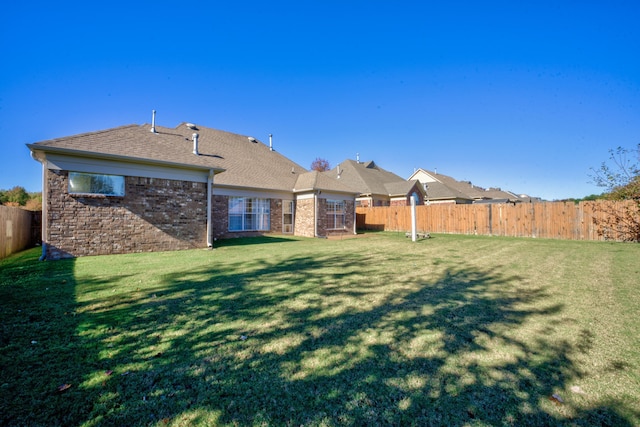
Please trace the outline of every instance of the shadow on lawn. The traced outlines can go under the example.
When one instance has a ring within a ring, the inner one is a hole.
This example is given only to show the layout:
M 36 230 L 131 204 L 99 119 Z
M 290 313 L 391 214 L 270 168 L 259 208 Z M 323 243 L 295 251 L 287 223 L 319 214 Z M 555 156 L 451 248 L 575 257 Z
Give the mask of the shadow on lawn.
M 74 260 L 65 260 L 53 263 L 38 262 L 39 248 L 21 253 L 3 261 L 0 270 L 0 425 L 62 425 L 66 419 L 83 420 L 88 402 L 84 402 L 83 394 L 74 383 L 67 390 L 59 391 L 59 387 L 82 377 L 96 357 L 94 349 L 87 348 L 85 340 L 77 334 L 78 328 L 75 299 Z
M 82 340 L 84 394 L 52 394 L 57 412 L 44 419 L 30 418 L 44 424 L 129 425 L 135 424 L 162 425 L 226 424 L 249 425 L 458 425 L 478 423 L 485 425 L 633 425 L 615 409 L 624 407 L 622 402 L 610 402 L 586 411 L 552 403 L 548 397 L 582 375 L 573 361 L 579 346 L 552 340 L 545 331 L 522 338 L 513 333 L 529 318 L 557 313 L 562 307 L 545 305 L 545 289 L 519 290 L 504 286 L 521 279 L 502 275 L 500 271 L 451 267 L 437 277 L 425 278 L 418 274 L 407 282 L 397 283 L 397 292 L 381 292 L 381 283 L 395 283 L 396 272 L 387 270 L 365 255 L 346 258 L 332 255 L 308 256 L 300 255 L 287 259 L 258 259 L 241 263 L 213 263 L 211 268 L 168 275 L 162 288 L 90 307 L 78 307 L 82 321 L 74 340 Z M 58 333 L 72 335 L 70 325 Z M 109 377 L 103 371 L 114 370 Z

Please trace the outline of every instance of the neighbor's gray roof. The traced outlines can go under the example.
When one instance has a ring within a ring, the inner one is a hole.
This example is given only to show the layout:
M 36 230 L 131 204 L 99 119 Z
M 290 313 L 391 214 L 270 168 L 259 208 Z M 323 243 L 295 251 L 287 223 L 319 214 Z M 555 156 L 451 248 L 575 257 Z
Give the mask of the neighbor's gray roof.
M 408 181 L 397 175 L 381 168 L 372 161 L 362 163 L 351 160 L 345 160 L 332 170 L 323 173 L 335 178 L 340 175 L 339 181 L 361 194 L 366 194 L 392 196 L 405 195 L 409 193 L 417 181 Z
M 214 185 L 288 191 L 292 191 L 300 175 L 308 172 L 305 168 L 285 157 L 258 140 L 250 140 L 248 136 L 199 126 L 193 130 L 184 123 L 174 128 L 156 126 L 156 133 L 150 132 L 151 124 L 131 125 L 44 141 L 28 145 L 31 150 L 53 151 L 88 157 L 112 157 L 143 162 L 148 161 L 179 165 L 183 167 L 208 168 L 226 171 L 216 176 Z M 332 189 L 331 181 L 333 181 L 336 191 L 344 190 L 344 186 L 332 180 L 326 179 L 321 184 L 325 190 Z M 199 155 L 193 154 L 192 133 L 199 133 Z
M 459 181 L 447 175 L 432 171 L 421 169 L 430 175 L 451 190 L 451 194 L 461 194 L 466 195 L 466 199 L 480 200 L 485 199 L 500 199 L 519 200 L 519 197 L 512 193 L 500 189 L 492 188 L 487 189 L 474 185 L 468 181 Z M 431 189 L 436 190 L 438 187 L 437 183 L 430 182 L 428 185 L 429 186 L 428 193 L 431 197 Z M 444 194 L 445 194 L 445 190 L 438 190 Z
M 429 182 L 427 190 L 427 198 L 431 200 L 467 200 L 472 201 L 471 197 L 440 182 L 434 181 L 436 182 Z

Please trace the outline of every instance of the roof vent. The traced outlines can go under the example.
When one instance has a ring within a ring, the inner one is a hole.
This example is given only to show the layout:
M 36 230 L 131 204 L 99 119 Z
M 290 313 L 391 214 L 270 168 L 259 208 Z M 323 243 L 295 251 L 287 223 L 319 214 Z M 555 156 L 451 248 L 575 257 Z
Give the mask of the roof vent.
M 199 134 L 197 133 L 193 133 L 192 137 L 193 139 L 193 154 L 198 155 L 199 155 L 198 148 L 198 142 Z
M 187 123 L 184 125 L 190 129 L 194 130 L 198 130 L 197 126 L 195 124 L 191 123 Z
M 249 136 L 248 139 L 251 142 L 255 143 L 258 141 L 253 137 Z
M 269 134 L 269 145 L 270 151 L 274 151 L 272 137 L 274 136 L 271 134 Z
M 156 133 L 155 122 L 156 110 L 152 110 L 152 124 L 151 131 L 152 133 Z

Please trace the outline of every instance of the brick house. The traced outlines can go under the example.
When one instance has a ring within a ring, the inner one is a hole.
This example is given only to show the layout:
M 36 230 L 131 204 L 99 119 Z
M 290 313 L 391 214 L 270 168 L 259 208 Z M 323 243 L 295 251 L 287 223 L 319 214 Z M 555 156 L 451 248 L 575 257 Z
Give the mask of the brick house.
M 411 197 L 415 198 L 417 204 L 422 204 L 426 193 L 423 185 L 418 180 L 406 180 L 395 174 L 381 168 L 372 161 L 365 162 L 346 160 L 330 171 L 324 172 L 327 176 L 337 179 L 342 183 L 358 192 L 355 205 L 363 207 L 384 206 L 406 206 L 410 204 Z
M 54 259 L 79 256 L 213 247 L 215 239 L 273 233 L 312 237 L 326 237 L 334 233 L 355 234 L 355 192 L 336 179 L 309 171 L 279 153 L 270 146 L 250 137 L 184 123 L 172 129 L 154 125 L 131 125 L 28 144 L 32 157 L 42 164 L 43 188 L 43 258 Z

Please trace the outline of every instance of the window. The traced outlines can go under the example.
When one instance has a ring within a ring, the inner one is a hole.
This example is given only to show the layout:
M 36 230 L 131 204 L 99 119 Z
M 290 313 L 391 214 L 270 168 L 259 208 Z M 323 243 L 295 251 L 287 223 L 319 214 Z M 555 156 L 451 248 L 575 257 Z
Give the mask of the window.
M 293 233 L 294 208 L 294 200 L 283 200 L 283 233 Z
M 342 200 L 327 200 L 327 229 L 345 229 L 345 202 Z
M 69 193 L 74 194 L 95 194 L 111 196 L 125 196 L 124 176 L 71 172 L 69 174 Z
M 229 197 L 229 231 L 266 231 L 270 230 L 270 203 L 269 199 L 234 197 Z

